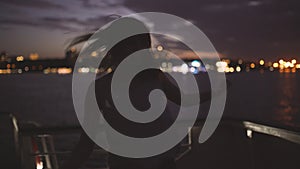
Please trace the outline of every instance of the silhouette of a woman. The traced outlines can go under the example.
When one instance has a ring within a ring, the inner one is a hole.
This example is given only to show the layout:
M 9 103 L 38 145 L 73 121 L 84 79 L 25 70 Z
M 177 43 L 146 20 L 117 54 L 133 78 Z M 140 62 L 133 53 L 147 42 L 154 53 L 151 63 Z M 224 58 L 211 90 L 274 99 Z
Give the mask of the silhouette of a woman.
M 171 114 L 176 114 L 176 108 L 171 111 L 169 102 L 168 102 L 165 110 L 161 116 L 152 122 L 145 124 L 135 123 L 124 118 L 116 109 L 113 102 L 111 94 L 111 83 L 114 71 L 125 58 L 131 54 L 137 51 L 151 48 L 151 38 L 149 33 L 145 33 L 132 36 L 121 41 L 111 48 L 111 49 L 104 58 L 99 67 L 103 70 L 113 70 L 98 78 L 95 82 L 95 88 L 96 98 L 99 108 L 107 122 L 116 130 L 131 137 L 142 138 L 150 137 L 159 134 L 170 127 L 174 121 L 171 117 Z M 164 92 L 168 100 L 178 105 L 181 105 L 181 96 L 178 87 L 171 82 L 165 73 L 158 69 L 148 69 L 137 74 L 132 81 L 129 90 L 130 100 L 136 109 L 143 111 L 147 110 L 151 106 L 148 100 L 149 94 L 153 89 L 159 89 Z M 158 156 L 146 158 L 127 158 L 112 154 L 109 154 L 108 160 L 108 164 L 111 169 L 175 169 L 175 159 L 176 147 L 167 152 Z M 73 169 L 78 168 L 85 162 L 92 152 L 95 144 L 83 131 L 78 144 L 73 151 L 71 159 L 65 164 L 64 169 Z M 126 20 L 126 22 L 143 29 L 147 32 L 149 31 L 144 24 L 136 19 L 128 18 L 121 18 Z M 211 93 L 207 92 L 205 93 L 201 93 L 201 102 L 204 102 L 210 99 Z M 75 40 L 73 44 L 87 40 L 89 36 L 84 37 Z M 191 98 L 190 103 L 186 103 L 192 105 L 199 103 L 193 103 L 193 94 L 188 98 Z M 108 142 L 117 140 L 110 140 L 110 136 L 107 136 Z M 88 106 L 85 110 L 89 113 Z M 109 26 L 114 27 L 114 23 Z

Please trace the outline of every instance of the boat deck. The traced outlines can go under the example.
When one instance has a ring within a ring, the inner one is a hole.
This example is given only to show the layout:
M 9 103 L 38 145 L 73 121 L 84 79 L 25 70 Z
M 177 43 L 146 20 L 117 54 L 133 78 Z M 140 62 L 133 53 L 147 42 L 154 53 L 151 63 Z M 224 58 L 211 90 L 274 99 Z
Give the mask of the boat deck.
M 182 144 L 181 150 L 178 153 L 176 164 L 178 169 L 212 169 L 219 168 L 226 169 L 241 168 L 248 169 L 282 168 L 299 169 L 300 145 L 300 133 L 249 122 L 232 120 L 222 120 L 215 132 L 209 140 L 202 144 L 198 144 L 198 138 L 204 122 L 198 121 Z M 34 125 L 26 125 L 19 123 L 17 124 L 13 116 L 7 116 L 7 119 L 2 118 L 1 123 L 6 126 L 6 131 L 1 127 L 2 132 L 7 134 L 1 136 L 2 143 L 1 159 L 8 159 L 1 162 L 1 166 L 5 166 L 6 169 L 13 168 L 49 168 L 58 169 L 69 156 L 78 139 L 82 129 L 78 126 L 73 126 L 51 127 L 47 128 Z M 94 152 L 83 168 L 89 169 L 106 168 L 107 153 L 99 147 L 96 147 Z M 20 163 L 16 163 L 19 159 Z

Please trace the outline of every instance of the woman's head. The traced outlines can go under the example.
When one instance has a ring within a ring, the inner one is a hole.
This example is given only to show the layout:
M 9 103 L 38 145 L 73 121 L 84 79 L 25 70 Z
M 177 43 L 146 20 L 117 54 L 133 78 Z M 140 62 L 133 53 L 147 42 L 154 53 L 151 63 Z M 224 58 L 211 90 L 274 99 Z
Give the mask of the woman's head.
M 116 29 L 118 31 L 122 31 L 122 24 L 130 24 L 130 27 L 133 27 L 141 32 L 146 32 L 142 34 L 138 34 L 129 37 L 120 41 L 111 48 L 107 53 L 103 59 L 99 67 L 104 69 L 111 68 L 115 68 L 127 57 L 131 54 L 140 50 L 151 48 L 151 39 L 149 31 L 143 22 L 140 21 L 136 19 L 130 18 L 122 18 L 114 22 L 108 27 L 105 29 L 109 29 L 114 30 L 109 33 L 113 32 L 116 33 Z
M 111 47 L 109 51 L 105 55 L 99 67 L 101 69 L 115 68 L 127 57 L 131 54 L 140 50 L 151 48 L 151 39 L 150 34 L 148 29 L 143 22 L 136 19 L 127 17 L 123 17 L 115 21 L 110 24 L 105 28 L 96 32 L 95 34 L 91 33 L 76 37 L 72 41 L 68 46 L 68 49 L 75 45 L 91 40 L 96 40 L 89 45 L 85 48 L 83 53 L 91 51 L 94 51 L 98 49 L 102 46 L 106 46 L 106 43 L 109 43 L 111 37 L 117 34 L 121 35 L 129 32 L 134 33 L 134 30 L 138 30 L 138 32 L 143 32 L 145 33 L 135 35 L 121 40 L 116 44 Z M 124 29 L 124 23 L 128 27 L 128 24 L 130 28 L 126 28 Z M 98 34 L 103 35 L 98 38 Z

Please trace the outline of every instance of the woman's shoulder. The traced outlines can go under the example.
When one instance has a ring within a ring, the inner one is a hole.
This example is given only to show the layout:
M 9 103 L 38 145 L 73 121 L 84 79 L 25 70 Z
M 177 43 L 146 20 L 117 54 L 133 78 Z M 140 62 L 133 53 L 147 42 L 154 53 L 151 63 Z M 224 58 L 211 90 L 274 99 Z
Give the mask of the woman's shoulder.
M 105 89 L 111 82 L 112 77 L 112 73 L 108 74 L 102 75 L 97 75 L 95 81 L 95 88 L 98 89 Z
M 148 69 L 141 72 L 138 72 L 136 75 L 133 79 L 129 79 L 131 82 L 132 80 L 134 81 L 136 80 L 144 82 L 153 81 L 153 83 L 158 80 L 159 81 L 164 80 L 166 77 L 165 73 L 158 69 Z M 101 75 L 97 76 L 95 82 L 95 87 L 96 89 L 100 89 L 107 90 L 107 87 L 110 87 L 113 77 L 114 74 L 112 73 L 108 73 L 110 74 Z

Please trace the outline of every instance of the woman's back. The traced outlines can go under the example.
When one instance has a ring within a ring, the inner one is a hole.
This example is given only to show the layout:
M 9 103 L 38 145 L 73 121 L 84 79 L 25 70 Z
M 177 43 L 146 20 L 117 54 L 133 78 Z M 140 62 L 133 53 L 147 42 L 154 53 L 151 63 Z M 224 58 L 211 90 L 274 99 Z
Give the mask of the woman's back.
M 169 104 L 167 104 L 165 111 L 155 120 L 149 123 L 137 123 L 129 120 L 122 116 L 117 110 L 112 99 L 111 92 L 111 84 L 113 73 L 111 73 L 96 80 L 95 85 L 96 98 L 99 107 L 106 121 L 117 131 L 127 136 L 138 138 L 145 138 L 157 135 L 161 133 L 171 126 L 174 120 L 172 117 L 174 117 L 169 110 Z M 148 110 L 151 106 L 149 102 L 149 95 L 152 90 L 157 89 L 164 90 L 161 79 L 165 75 L 160 70 L 150 69 L 139 73 L 131 82 L 129 89 L 129 91 L 122 91 L 121 95 L 128 95 L 132 104 L 137 110 L 142 112 Z M 110 154 L 109 159 L 109 165 L 112 169 L 123 168 L 143 168 L 147 169 L 170 168 L 174 168 L 175 162 L 174 164 L 175 149 L 161 155 L 149 158 L 137 159 L 126 158 Z M 113 143 L 114 146 L 122 145 L 122 142 L 119 142 L 107 133 L 107 138 L 108 144 Z M 175 113 L 173 108 L 172 113 L 177 114 Z M 179 90 L 178 93 L 180 95 Z

